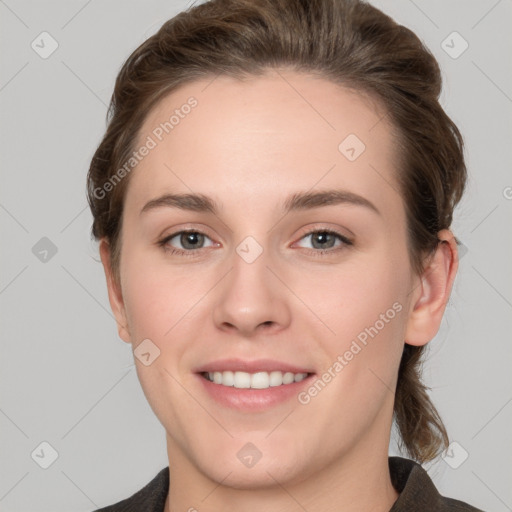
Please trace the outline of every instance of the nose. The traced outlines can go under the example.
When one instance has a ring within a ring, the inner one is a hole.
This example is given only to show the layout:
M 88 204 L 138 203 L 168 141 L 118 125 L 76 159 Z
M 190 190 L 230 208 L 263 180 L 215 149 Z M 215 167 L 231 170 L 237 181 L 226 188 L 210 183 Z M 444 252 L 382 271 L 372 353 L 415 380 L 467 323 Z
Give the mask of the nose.
M 290 298 L 286 288 L 276 277 L 276 271 L 265 251 L 253 262 L 245 261 L 235 250 L 230 261 L 232 266 L 230 271 L 220 283 L 215 299 L 215 305 L 213 311 L 213 319 L 216 327 L 224 331 L 234 333 L 241 337 L 250 338 L 263 333 L 272 334 L 288 327 L 291 321 Z

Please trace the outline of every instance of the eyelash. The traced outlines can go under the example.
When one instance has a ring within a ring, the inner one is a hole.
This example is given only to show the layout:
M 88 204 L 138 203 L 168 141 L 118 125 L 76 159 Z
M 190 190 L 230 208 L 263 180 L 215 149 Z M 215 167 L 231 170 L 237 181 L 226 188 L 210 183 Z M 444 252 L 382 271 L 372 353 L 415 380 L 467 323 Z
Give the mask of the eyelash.
M 337 237 L 342 243 L 342 245 L 336 248 L 326 249 L 308 249 L 309 253 L 317 257 L 321 257 L 327 254 L 333 254 L 345 249 L 348 246 L 352 246 L 353 242 L 342 234 L 334 230 L 325 228 L 320 229 L 316 228 L 306 233 L 298 240 L 301 240 L 313 234 L 324 233 Z M 184 233 L 194 233 L 203 235 L 209 238 L 205 233 L 194 229 L 184 229 L 169 235 L 157 242 L 158 246 L 162 247 L 165 252 L 171 255 L 176 255 L 190 257 L 197 257 L 199 251 L 204 248 L 188 250 L 183 250 L 168 246 L 168 242 L 173 238 Z

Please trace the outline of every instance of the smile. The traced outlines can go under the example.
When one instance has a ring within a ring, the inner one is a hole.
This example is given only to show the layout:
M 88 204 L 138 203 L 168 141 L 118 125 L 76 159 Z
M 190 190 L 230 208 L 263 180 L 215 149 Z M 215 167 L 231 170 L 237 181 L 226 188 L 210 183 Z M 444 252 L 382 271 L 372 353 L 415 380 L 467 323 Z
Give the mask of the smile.
M 274 371 L 268 372 L 262 371 L 254 373 L 250 373 L 242 371 L 217 371 L 213 372 L 202 372 L 203 377 L 212 382 L 221 386 L 232 387 L 239 389 L 267 389 L 271 387 L 285 386 L 296 382 L 300 382 L 308 376 L 308 373 L 297 373 L 278 371 Z

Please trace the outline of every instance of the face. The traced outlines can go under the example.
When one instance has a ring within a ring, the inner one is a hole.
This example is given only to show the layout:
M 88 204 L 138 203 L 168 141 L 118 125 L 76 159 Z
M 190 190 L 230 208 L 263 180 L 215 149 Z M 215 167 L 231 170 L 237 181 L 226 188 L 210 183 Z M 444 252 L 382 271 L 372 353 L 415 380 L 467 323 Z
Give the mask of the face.
M 383 112 L 362 95 L 318 78 L 283 70 L 241 82 L 224 76 L 189 84 L 164 99 L 146 118 L 137 146 L 150 148 L 131 174 L 124 205 L 119 288 L 111 284 L 109 291 L 122 338 L 145 356 L 134 358 L 139 378 L 149 403 L 166 430 L 169 456 L 179 468 L 237 487 L 255 487 L 274 482 L 299 482 L 330 467 L 380 451 L 387 453 L 397 371 L 418 288 L 408 255 L 405 210 L 398 188 L 392 130 Z

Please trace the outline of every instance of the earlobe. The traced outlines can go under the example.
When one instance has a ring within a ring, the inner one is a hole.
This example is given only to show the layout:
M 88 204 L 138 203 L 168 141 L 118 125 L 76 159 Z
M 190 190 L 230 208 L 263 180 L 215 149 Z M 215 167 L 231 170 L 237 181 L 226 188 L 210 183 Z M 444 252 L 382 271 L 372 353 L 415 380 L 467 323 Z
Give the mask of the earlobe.
M 100 257 L 102 262 L 106 278 L 109 300 L 112 311 L 116 320 L 118 331 L 120 338 L 127 343 L 131 343 L 131 338 L 129 333 L 123 297 L 120 283 L 115 279 L 113 270 L 111 264 L 111 250 L 110 245 L 106 239 L 102 238 L 100 241 L 99 246 Z
M 439 330 L 444 312 L 449 298 L 458 267 L 457 241 L 451 231 L 445 229 L 438 233 L 439 243 L 434 254 L 430 258 L 421 276 L 418 276 L 418 282 L 415 289 L 412 293 L 413 297 L 406 332 L 405 341 L 410 345 L 421 346 L 432 340 Z

